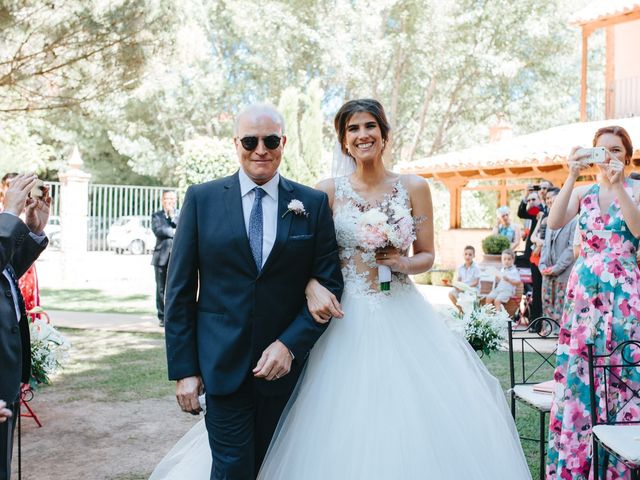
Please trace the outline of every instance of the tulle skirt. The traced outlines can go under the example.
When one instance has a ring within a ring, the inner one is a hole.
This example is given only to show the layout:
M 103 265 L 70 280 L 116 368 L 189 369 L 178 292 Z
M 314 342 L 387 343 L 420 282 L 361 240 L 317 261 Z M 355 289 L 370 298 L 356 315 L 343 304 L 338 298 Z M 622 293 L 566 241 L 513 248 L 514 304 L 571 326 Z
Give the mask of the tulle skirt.
M 345 292 L 342 303 L 344 318 L 334 320 L 312 350 L 305 370 L 281 419 L 258 477 L 262 480 L 359 480 L 418 479 L 459 480 L 532 479 L 500 384 L 489 373 L 465 340 L 449 330 L 441 316 L 428 304 L 414 286 L 393 284 L 391 294 L 359 296 Z M 208 479 L 211 460 L 203 454 L 193 455 L 194 443 L 203 442 L 208 447 L 206 433 L 193 433 L 205 426 L 196 426 L 173 450 L 176 475 L 152 476 L 151 480 Z

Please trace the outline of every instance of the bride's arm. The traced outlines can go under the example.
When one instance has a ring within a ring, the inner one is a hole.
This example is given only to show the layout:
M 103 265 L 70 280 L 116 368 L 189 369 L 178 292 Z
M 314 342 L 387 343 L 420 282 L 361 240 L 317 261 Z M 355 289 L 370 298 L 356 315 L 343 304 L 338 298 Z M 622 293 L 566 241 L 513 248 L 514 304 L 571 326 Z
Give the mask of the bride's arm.
M 432 268 L 435 257 L 432 198 L 428 184 L 423 178 L 415 175 L 404 175 L 402 181 L 409 194 L 413 217 L 421 220 L 417 226 L 416 239 L 413 244 L 413 255 L 410 257 L 399 255 L 395 249 L 388 249 L 386 257 L 376 254 L 377 264 L 388 265 L 393 271 L 412 275 L 424 272 Z
M 311 278 L 308 283 L 305 289 L 305 293 L 307 301 L 307 305 L 310 312 L 315 321 L 319 323 L 326 323 L 333 317 L 342 318 L 343 314 L 340 304 L 335 295 L 314 278 Z M 325 179 L 317 184 L 315 188 L 324 192 L 328 195 L 330 209 L 333 208 L 333 204 L 335 189 L 335 184 L 333 179 Z

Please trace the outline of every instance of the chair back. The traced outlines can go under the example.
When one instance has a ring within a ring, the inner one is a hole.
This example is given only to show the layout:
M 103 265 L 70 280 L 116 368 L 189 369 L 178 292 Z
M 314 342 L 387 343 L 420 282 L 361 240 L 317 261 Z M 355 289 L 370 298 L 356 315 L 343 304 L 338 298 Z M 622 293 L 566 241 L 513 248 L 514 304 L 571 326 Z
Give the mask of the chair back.
M 553 379 L 556 357 L 559 326 L 556 321 L 548 317 L 539 317 L 526 326 L 513 329 L 513 321 L 509 321 L 508 336 L 510 385 L 512 389 L 515 385 L 534 384 Z M 553 345 L 552 351 L 548 351 L 549 344 Z
M 589 384 L 591 420 L 593 426 L 605 424 L 611 425 L 620 424 L 640 424 L 640 416 L 638 412 L 640 408 L 640 341 L 634 340 L 629 340 L 618 344 L 610 353 L 596 354 L 594 345 L 588 343 Z M 599 410 L 604 414 L 598 415 Z

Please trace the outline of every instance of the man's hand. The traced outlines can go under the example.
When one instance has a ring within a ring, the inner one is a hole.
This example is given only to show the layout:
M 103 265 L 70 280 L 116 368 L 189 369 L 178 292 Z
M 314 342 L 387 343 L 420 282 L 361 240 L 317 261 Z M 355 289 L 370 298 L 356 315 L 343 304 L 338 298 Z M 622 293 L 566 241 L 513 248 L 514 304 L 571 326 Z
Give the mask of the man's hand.
M 269 381 L 278 379 L 288 374 L 291 368 L 292 360 L 292 356 L 289 350 L 280 340 L 276 340 L 264 351 L 256 366 L 253 370 L 253 373 L 256 378 L 263 378 Z
M 12 417 L 12 412 L 8 409 L 6 408 L 6 404 L 4 401 L 0 400 L 0 423 L 4 423 L 7 419 Z
M 49 188 L 45 186 L 42 187 L 43 195 L 39 198 L 29 198 L 26 202 L 26 208 L 25 223 L 34 234 L 41 235 L 48 221 L 50 210 L 51 198 L 49 195 Z
M 196 415 L 201 411 L 201 408 L 197 397 L 204 391 L 202 380 L 200 376 L 193 376 L 181 379 L 176 382 L 176 396 L 178 404 L 183 411 Z
M 326 323 L 333 317 L 342 318 L 344 314 L 341 309 L 340 304 L 334 294 L 327 289 L 315 279 L 311 278 L 309 281 L 305 290 L 308 308 L 312 316 L 315 321 L 322 324 Z
M 29 199 L 29 194 L 32 188 L 36 185 L 37 177 L 35 174 L 19 174 L 11 180 L 4 197 L 4 210 L 16 216 L 20 216 L 25 208 Z

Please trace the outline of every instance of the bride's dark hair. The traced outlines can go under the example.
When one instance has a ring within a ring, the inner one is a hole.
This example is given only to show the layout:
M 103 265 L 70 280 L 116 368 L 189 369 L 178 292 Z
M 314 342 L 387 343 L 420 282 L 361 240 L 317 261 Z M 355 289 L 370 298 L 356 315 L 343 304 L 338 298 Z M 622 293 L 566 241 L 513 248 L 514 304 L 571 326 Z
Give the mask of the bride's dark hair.
M 381 131 L 382 140 L 386 143 L 388 140 L 390 126 L 382 105 L 377 100 L 371 99 L 357 99 L 346 102 L 338 111 L 334 119 L 334 126 L 337 134 L 341 149 L 344 154 L 348 154 L 344 144 L 346 135 L 347 124 L 350 118 L 356 113 L 366 112 L 371 114 L 376 120 Z

